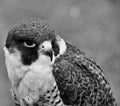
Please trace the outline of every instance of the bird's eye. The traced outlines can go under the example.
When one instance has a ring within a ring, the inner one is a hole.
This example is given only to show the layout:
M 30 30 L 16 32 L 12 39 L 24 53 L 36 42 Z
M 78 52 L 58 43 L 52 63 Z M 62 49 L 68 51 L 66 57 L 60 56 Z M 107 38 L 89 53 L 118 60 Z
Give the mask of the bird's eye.
M 24 44 L 25 47 L 32 48 L 36 46 L 36 44 L 34 42 L 30 41 L 25 41 Z

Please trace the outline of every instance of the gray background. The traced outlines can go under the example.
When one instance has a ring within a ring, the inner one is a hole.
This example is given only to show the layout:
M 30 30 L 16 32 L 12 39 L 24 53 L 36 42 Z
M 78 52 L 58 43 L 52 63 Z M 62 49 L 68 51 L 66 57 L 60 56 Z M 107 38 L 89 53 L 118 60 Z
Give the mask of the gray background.
M 54 25 L 55 31 L 65 39 L 71 42 L 76 46 L 87 53 L 90 56 L 96 60 L 98 64 L 100 64 L 111 85 L 114 92 L 114 94 L 119 104 L 118 106 L 120 106 L 120 51 L 120 1 L 118 0 L 0 0 L 0 106 L 12 106 L 11 104 L 13 103 L 11 99 L 9 90 L 10 88 L 10 83 L 8 79 L 7 74 L 4 63 L 4 57 L 2 48 L 3 48 L 7 34 L 8 32 L 15 23 L 29 17 L 36 17 L 47 20 Z

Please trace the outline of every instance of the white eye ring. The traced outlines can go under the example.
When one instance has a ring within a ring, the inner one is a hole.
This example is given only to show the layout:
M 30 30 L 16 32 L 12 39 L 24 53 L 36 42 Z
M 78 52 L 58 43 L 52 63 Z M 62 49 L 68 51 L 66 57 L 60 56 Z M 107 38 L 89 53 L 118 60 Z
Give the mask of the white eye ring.
M 29 42 L 24 42 L 24 46 L 27 47 L 32 48 L 36 46 L 36 44 L 32 42 L 27 41 Z

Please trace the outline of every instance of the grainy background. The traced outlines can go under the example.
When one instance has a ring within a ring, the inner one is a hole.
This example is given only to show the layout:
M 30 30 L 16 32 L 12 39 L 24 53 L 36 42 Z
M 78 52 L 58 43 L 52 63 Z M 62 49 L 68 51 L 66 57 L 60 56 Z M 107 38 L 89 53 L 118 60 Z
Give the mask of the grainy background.
M 96 60 L 98 64 L 100 64 L 103 69 L 105 74 L 110 82 L 111 85 L 118 103 L 118 106 L 120 106 L 120 51 L 120 1 L 118 0 L 0 0 L 0 106 L 12 106 L 13 103 L 11 99 L 9 90 L 10 88 L 10 83 L 8 79 L 7 74 L 4 63 L 4 57 L 2 49 L 4 45 L 7 34 L 11 27 L 17 22 L 29 17 L 36 17 L 47 20 L 54 25 L 56 32 L 67 40 L 71 42 L 76 46 L 85 51 L 88 55 L 92 57 Z

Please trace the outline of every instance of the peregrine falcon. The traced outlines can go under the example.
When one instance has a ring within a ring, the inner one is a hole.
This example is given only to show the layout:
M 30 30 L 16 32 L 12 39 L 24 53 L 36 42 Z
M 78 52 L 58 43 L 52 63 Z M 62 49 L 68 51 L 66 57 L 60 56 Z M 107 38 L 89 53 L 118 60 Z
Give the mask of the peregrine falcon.
M 6 41 L 4 49 L 6 68 L 7 68 L 8 76 L 11 82 L 11 90 L 14 101 L 16 106 L 117 106 L 110 85 L 103 72 L 101 68 L 97 65 L 95 61 L 86 56 L 85 53 L 80 50 L 56 34 L 52 26 L 46 21 L 38 19 L 26 19 L 13 27 L 9 32 Z

